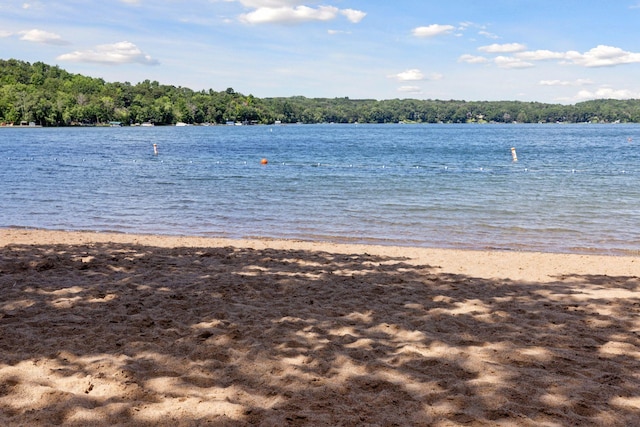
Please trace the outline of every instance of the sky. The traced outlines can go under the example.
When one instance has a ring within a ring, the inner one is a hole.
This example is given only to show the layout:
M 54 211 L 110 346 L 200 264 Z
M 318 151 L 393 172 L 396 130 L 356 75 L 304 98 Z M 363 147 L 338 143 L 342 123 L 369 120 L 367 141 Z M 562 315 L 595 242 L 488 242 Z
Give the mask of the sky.
M 12 1 L 0 0 L 0 58 L 57 65 L 70 72 L 102 78 L 106 81 L 138 83 L 146 80 L 193 89 L 222 91 L 231 88 L 240 93 L 261 98 L 301 96 L 312 98 L 348 97 L 352 99 L 427 99 L 481 101 L 530 101 L 565 104 L 603 98 L 626 99 L 640 98 L 640 0 L 436 0 L 188 0 Z

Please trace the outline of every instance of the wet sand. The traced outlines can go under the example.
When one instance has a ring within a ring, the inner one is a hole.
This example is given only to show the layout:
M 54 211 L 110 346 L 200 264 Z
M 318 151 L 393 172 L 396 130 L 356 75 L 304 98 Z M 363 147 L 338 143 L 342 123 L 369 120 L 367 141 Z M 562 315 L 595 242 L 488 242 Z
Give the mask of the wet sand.
M 640 425 L 640 258 L 558 254 L 466 251 L 270 240 L 233 240 L 140 235 L 0 229 L 0 425 L 86 425 L 345 426 L 493 426 Z

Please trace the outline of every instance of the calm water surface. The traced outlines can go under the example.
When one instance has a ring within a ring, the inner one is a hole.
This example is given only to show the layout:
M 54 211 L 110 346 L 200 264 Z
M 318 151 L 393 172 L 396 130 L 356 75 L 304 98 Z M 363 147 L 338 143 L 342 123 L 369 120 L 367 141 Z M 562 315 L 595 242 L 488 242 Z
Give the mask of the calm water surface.
M 455 248 L 591 253 L 640 254 L 640 126 L 636 125 L 323 125 L 36 129 L 0 129 L 0 227 L 16 227 L 232 237 L 265 237 Z M 510 147 L 517 149 L 518 162 L 512 162 Z M 259 163 L 263 157 L 270 161 L 265 167 Z M 158 144 L 158 155 L 153 154 L 153 143 Z

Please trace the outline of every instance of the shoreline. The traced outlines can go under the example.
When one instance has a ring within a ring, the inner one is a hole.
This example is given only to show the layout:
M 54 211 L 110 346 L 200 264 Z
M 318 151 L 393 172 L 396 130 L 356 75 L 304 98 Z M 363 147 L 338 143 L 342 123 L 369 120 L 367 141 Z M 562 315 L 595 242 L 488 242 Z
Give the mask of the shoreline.
M 629 426 L 640 420 L 640 257 L 454 250 L 261 239 L 235 239 L 13 229 L 0 230 L 0 425 L 187 426 L 197 425 L 238 426 L 268 425 L 295 426 L 425 425 L 514 426 L 588 425 Z
M 562 249 L 555 246 L 531 245 L 510 246 L 506 245 L 498 246 L 492 246 L 485 244 L 436 244 L 432 242 L 360 237 L 352 237 L 325 235 L 301 236 L 253 235 L 202 233 L 197 232 L 192 234 L 182 231 L 175 232 L 167 231 L 104 229 L 94 229 L 88 228 L 70 229 L 50 228 L 38 226 L 12 225 L 0 226 L 0 230 L 13 230 L 69 233 L 81 233 L 106 235 L 145 236 L 154 236 L 160 238 L 179 239 L 198 239 L 214 241 L 222 240 L 245 242 L 252 241 L 298 242 L 345 246 L 351 245 L 361 247 L 385 247 L 396 248 L 474 252 L 507 253 L 528 253 L 558 255 L 573 255 L 640 258 L 640 248 L 629 249 L 617 248 L 581 247 L 577 246 Z
M 0 228 L 0 247 L 10 244 L 27 244 L 31 245 L 54 244 L 76 245 L 81 244 L 102 243 L 134 244 L 167 248 L 174 247 L 222 247 L 231 246 L 241 248 L 262 249 L 323 251 L 345 254 L 353 253 L 362 254 L 367 253 L 380 256 L 403 256 L 408 263 L 437 265 L 442 272 L 475 276 L 486 278 L 507 278 L 518 280 L 547 281 L 564 274 L 577 274 L 624 275 L 629 276 L 640 275 L 640 256 L 621 255 L 537 252 L 505 250 L 486 250 L 418 247 L 414 246 L 386 245 L 266 238 L 233 238 L 105 232 L 81 231 L 67 231 L 24 228 Z

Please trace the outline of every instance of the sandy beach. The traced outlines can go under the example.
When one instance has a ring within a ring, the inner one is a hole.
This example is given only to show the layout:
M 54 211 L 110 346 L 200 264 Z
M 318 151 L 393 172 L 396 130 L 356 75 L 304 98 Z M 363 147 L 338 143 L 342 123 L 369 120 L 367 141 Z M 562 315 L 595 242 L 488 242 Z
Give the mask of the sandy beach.
M 640 426 L 640 257 L 471 251 L 270 240 L 233 240 L 141 235 L 0 229 L 0 425 L 13 426 L 254 426 Z

